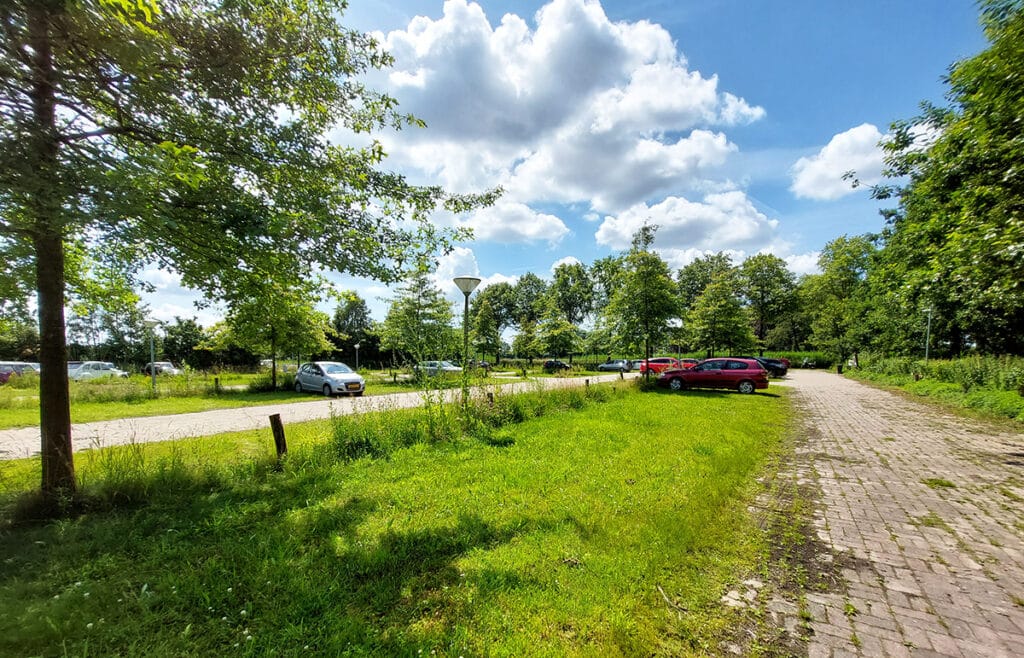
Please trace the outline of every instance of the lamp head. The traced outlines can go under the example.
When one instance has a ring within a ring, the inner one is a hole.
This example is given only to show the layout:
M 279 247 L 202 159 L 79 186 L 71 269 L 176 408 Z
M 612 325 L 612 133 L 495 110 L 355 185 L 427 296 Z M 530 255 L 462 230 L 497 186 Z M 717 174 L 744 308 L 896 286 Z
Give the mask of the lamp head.
M 481 279 L 477 277 L 467 276 L 461 276 L 454 278 L 454 282 L 460 290 L 467 296 L 478 286 L 481 281 Z

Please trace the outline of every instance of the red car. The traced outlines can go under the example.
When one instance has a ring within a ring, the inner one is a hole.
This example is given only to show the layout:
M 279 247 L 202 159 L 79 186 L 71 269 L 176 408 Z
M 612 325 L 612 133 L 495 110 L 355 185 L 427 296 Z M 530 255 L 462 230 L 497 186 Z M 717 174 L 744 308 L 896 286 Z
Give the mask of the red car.
M 674 369 L 666 370 L 660 374 L 656 381 L 658 385 L 677 390 L 692 388 L 718 388 L 735 389 L 742 393 L 752 393 L 757 389 L 768 388 L 768 373 L 756 360 L 737 358 L 713 358 L 707 359 L 690 369 Z
M 671 357 L 658 357 L 645 360 L 641 360 L 638 367 L 639 373 L 644 374 L 649 370 L 653 373 L 659 373 L 668 369 L 678 369 L 684 367 L 679 360 Z

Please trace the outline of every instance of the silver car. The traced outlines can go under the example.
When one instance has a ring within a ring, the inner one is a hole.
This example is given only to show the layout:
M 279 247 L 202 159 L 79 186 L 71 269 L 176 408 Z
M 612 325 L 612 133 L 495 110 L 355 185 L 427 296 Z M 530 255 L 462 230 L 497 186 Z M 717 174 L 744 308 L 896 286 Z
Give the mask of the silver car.
M 365 379 L 344 363 L 321 361 L 301 364 L 295 376 L 295 392 L 314 391 L 321 392 L 326 396 L 346 394 L 354 396 L 362 396 L 365 390 Z
M 453 374 L 462 373 L 462 368 L 448 361 L 425 361 L 419 363 L 414 366 L 414 371 L 418 374 L 424 375 L 428 377 L 434 377 Z
M 115 367 L 113 363 L 108 362 L 90 361 L 85 361 L 80 366 L 70 373 L 70 378 L 75 381 L 83 381 L 114 377 L 127 378 L 128 373 Z

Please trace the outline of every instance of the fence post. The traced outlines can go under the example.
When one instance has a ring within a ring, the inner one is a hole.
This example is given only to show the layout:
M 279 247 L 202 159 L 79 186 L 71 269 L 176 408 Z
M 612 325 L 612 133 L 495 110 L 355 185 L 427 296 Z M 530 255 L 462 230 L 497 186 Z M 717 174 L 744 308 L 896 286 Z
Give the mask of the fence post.
M 487 392 L 487 397 L 490 408 L 494 406 L 494 396 L 493 392 Z
M 285 433 L 280 414 L 274 414 L 269 417 L 279 463 L 287 453 L 287 447 Z

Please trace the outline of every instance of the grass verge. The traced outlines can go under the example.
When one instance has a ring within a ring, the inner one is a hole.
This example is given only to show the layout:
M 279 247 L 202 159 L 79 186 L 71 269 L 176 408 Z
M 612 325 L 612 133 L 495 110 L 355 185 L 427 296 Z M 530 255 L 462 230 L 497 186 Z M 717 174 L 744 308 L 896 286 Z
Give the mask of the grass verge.
M 862 370 L 850 369 L 844 373 L 848 377 L 892 389 L 900 390 L 908 394 L 955 412 L 966 413 L 990 420 L 1011 420 L 1019 424 L 1024 422 L 1024 397 L 1018 391 L 987 388 L 974 388 L 965 391 L 961 384 L 937 381 L 932 379 L 922 379 L 915 381 L 912 376 L 884 374 Z
M 766 547 L 746 508 L 762 469 L 780 443 L 789 402 L 776 396 L 721 393 L 667 394 L 595 388 L 551 394 L 554 403 L 495 401 L 492 413 L 507 415 L 510 425 L 484 416 L 471 437 L 412 439 L 409 421 L 386 423 L 383 416 L 366 419 L 383 451 L 361 458 L 336 448 L 353 429 L 328 421 L 288 427 L 291 455 L 279 471 L 269 458 L 270 432 L 250 432 L 176 443 L 132 446 L 87 453 L 78 461 L 85 488 L 99 502 L 92 510 L 60 522 L 5 524 L 0 535 L 0 654 L 198 655 L 323 653 L 329 655 L 716 655 L 732 618 L 719 601 L 726 583 L 751 570 Z M 34 484 L 32 462 L 9 462 L 0 473 L 7 503 L 22 487 Z M 438 424 L 436 417 L 411 421 L 414 428 Z M 743 417 L 743 423 L 722 423 L 725 417 Z

